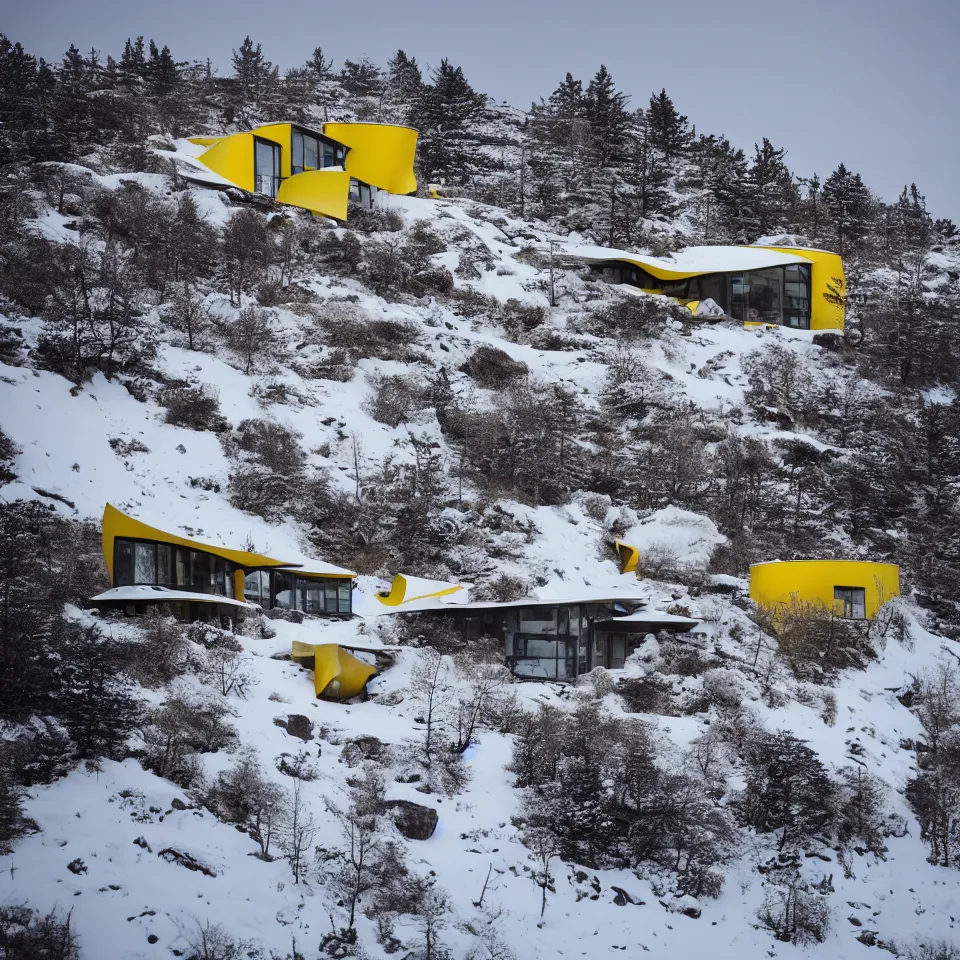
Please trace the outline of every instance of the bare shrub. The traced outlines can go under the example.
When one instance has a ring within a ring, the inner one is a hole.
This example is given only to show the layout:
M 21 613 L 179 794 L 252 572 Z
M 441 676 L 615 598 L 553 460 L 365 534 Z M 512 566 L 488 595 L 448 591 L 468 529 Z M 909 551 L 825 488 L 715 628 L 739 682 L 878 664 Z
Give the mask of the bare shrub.
M 63 918 L 54 910 L 44 916 L 26 905 L 0 905 L 0 955 L 6 960 L 79 960 L 78 941 L 71 928 L 71 913 Z
M 910 960 L 960 960 L 960 946 L 945 940 L 937 941 L 920 941 L 906 948 L 905 956 Z
M 151 606 L 142 621 L 142 640 L 130 643 L 128 650 L 128 667 L 133 677 L 145 687 L 156 688 L 169 683 L 187 670 L 190 656 L 190 643 L 186 628 L 165 611 Z
M 653 673 L 644 677 L 623 679 L 619 684 L 616 691 L 626 702 L 628 710 L 633 713 L 645 713 L 663 715 L 678 715 L 671 695 L 672 685 L 667 679 Z
M 586 327 L 599 336 L 611 337 L 622 340 L 644 339 L 656 335 L 662 328 L 665 321 L 672 319 L 689 321 L 690 315 L 688 310 L 664 298 L 649 296 L 623 296 L 587 315 Z
M 364 403 L 364 409 L 374 420 L 392 427 L 396 427 L 403 423 L 412 422 L 425 405 L 427 400 L 425 387 L 417 379 L 407 376 L 383 376 L 373 379 L 374 396 Z
M 369 358 L 412 362 L 419 358 L 419 353 L 412 348 L 419 336 L 419 328 L 410 323 L 373 317 L 356 304 L 340 301 L 330 301 L 313 310 L 319 329 L 325 343 L 332 348 L 345 351 L 353 362 L 363 358 Z
M 191 350 L 204 351 L 210 346 L 213 323 L 211 306 L 203 295 L 194 287 L 188 283 L 178 284 L 173 294 L 170 307 L 166 314 L 167 323 L 183 336 L 186 347 Z
M 333 348 L 326 351 L 323 357 L 307 369 L 301 371 L 302 375 L 317 379 L 323 379 L 338 382 L 349 382 L 353 379 L 357 366 L 357 361 L 343 348 Z
M 823 942 L 829 929 L 829 906 L 824 896 L 809 889 L 806 885 L 797 881 L 786 885 L 768 889 L 764 904 L 759 913 L 760 922 L 773 933 L 776 939 L 800 945 Z
M 219 392 L 216 387 L 205 384 L 195 387 L 179 384 L 163 389 L 158 398 L 161 404 L 166 407 L 165 422 L 172 425 L 194 430 L 220 432 L 228 428 L 228 424 L 221 412 L 219 402 Z
M 504 351 L 498 348 L 485 345 L 478 348 L 460 369 L 469 375 L 479 386 L 489 389 L 502 389 L 527 376 L 530 370 L 525 363 L 513 359 Z
M 186 937 L 187 942 L 188 960 L 242 960 L 255 955 L 256 944 L 252 941 L 236 940 L 225 931 L 223 927 L 208 920 L 197 921 L 195 930 Z
M 234 319 L 223 328 L 223 335 L 228 348 L 236 354 L 244 373 L 248 375 L 272 362 L 276 355 L 279 345 L 279 339 L 274 329 L 272 314 L 258 306 L 248 306 L 239 312 Z

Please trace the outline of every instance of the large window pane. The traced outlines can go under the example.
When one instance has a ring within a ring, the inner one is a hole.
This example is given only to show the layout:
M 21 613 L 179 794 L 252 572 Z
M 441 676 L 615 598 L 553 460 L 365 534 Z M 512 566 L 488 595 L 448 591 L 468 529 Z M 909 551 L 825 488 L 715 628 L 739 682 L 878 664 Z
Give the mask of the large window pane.
M 246 574 L 245 579 L 244 597 L 248 601 L 257 603 L 261 603 L 261 593 L 260 584 L 261 576 L 260 571 L 254 571 Z
M 134 544 L 128 540 L 116 539 L 115 543 L 114 556 L 114 586 L 130 585 L 134 583 Z
M 316 137 L 305 135 L 303 139 L 304 148 L 303 151 L 303 164 L 305 170 L 316 170 L 320 168 L 320 144 Z
M 204 592 L 210 592 L 213 575 L 213 571 L 211 562 L 212 558 L 210 555 L 199 551 L 189 551 L 192 555 L 192 585 L 194 589 Z
M 157 544 L 157 582 L 160 584 L 169 584 L 173 583 L 172 568 L 172 560 L 171 560 L 173 549 L 169 544 Z
M 338 613 L 351 613 L 351 580 L 342 580 L 338 582 Z
M 840 616 L 855 619 L 865 619 L 865 589 L 861 588 L 841 587 L 835 587 L 834 596 L 836 613 Z
M 810 295 L 810 266 L 805 264 L 791 264 L 784 267 L 784 325 L 804 329 L 809 329 L 811 308 Z
M 303 172 L 304 154 L 304 138 L 302 132 L 293 127 L 291 137 L 291 170 L 292 174 Z
M 781 272 L 779 268 L 753 271 L 745 275 L 749 284 L 747 320 L 781 324 Z
M 274 606 L 284 609 L 292 609 L 294 604 L 293 589 L 293 577 L 288 573 L 277 571 L 273 571 Z
M 255 140 L 255 191 L 275 198 L 279 186 L 280 162 L 279 145 L 267 141 Z
M 135 584 L 156 584 L 156 545 L 152 543 L 135 543 Z
M 192 582 L 192 574 L 190 566 L 190 551 L 185 548 L 176 547 L 174 565 L 175 563 L 174 580 L 175 584 L 181 586 L 189 586 Z

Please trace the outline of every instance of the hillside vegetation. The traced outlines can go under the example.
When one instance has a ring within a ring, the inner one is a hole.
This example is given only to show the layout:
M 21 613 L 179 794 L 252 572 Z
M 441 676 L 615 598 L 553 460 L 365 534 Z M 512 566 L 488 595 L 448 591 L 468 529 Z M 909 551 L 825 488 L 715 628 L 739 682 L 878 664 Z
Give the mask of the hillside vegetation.
M 228 78 L 135 39 L 117 60 L 72 50 L 51 66 L 0 37 L 0 868 L 0 955 L 11 957 L 466 957 L 603 956 L 610 950 L 742 958 L 804 949 L 819 958 L 857 957 L 870 947 L 929 960 L 951 958 L 960 842 L 960 575 L 959 232 L 929 213 L 916 186 L 884 204 L 843 163 L 825 177 L 788 171 L 784 152 L 765 141 L 750 155 L 687 121 L 664 91 L 635 111 L 603 67 L 586 85 L 570 77 L 528 111 L 491 103 L 447 60 L 427 76 L 400 50 L 384 69 L 361 59 L 335 71 L 324 53 L 282 75 L 248 37 Z M 251 616 L 237 634 L 157 616 L 134 621 L 91 613 L 86 601 L 107 586 L 97 525 L 106 501 L 170 532 L 277 555 L 294 550 L 354 569 L 368 598 L 396 572 L 471 583 L 475 599 L 563 596 L 618 582 L 614 538 L 641 548 L 640 589 L 653 606 L 703 621 L 688 637 L 650 636 L 621 672 L 598 669 L 575 685 L 514 681 L 495 645 L 466 643 L 433 619 Z M 690 245 L 787 237 L 844 253 L 847 327 L 842 335 L 700 323 L 671 301 L 604 283 L 550 256 L 551 241 L 571 236 L 661 254 Z M 444 183 L 443 199 L 388 196 L 339 225 L 240 191 L 200 189 L 181 176 L 187 136 L 231 132 L 275 119 L 409 122 L 420 130 L 419 181 Z M 802 614 L 773 624 L 746 599 L 750 563 L 801 557 L 872 559 L 900 564 L 903 594 L 868 625 Z M 385 668 L 362 703 L 321 703 L 289 654 L 292 640 L 380 647 Z

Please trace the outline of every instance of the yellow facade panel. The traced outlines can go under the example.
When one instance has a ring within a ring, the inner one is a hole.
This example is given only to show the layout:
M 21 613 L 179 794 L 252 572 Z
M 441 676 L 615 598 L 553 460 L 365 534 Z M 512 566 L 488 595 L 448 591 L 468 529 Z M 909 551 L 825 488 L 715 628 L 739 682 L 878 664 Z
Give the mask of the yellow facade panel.
M 807 606 L 843 615 L 842 603 L 839 607 L 835 592 L 838 587 L 864 590 L 865 619 L 873 619 L 881 606 L 892 598 L 900 595 L 899 569 L 895 564 L 842 560 L 797 560 L 756 564 L 750 568 L 750 597 L 757 604 L 771 610 L 796 606 Z
M 297 174 L 282 181 L 277 196 L 278 201 L 305 209 L 320 215 L 334 218 L 343 221 L 347 219 L 347 210 L 349 194 L 350 174 L 338 169 L 325 169 Z
M 621 573 L 637 572 L 640 556 L 638 548 L 616 539 L 615 545 L 621 568 Z
M 324 123 L 323 134 L 350 148 L 346 157 L 346 168 L 351 177 L 394 194 L 405 195 L 416 191 L 417 183 L 414 171 L 414 164 L 418 133 L 413 128 L 383 124 L 350 123 Z

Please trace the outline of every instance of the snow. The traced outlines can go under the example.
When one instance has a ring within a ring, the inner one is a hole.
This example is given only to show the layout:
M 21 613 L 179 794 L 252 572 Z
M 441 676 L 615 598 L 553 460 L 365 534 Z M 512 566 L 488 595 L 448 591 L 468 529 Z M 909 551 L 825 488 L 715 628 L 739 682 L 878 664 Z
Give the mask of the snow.
M 926 630 L 919 612 L 905 601 L 907 637 L 878 642 L 877 659 L 821 688 L 779 676 L 776 707 L 762 697 L 750 665 L 769 643 L 727 594 L 710 594 L 714 586 L 747 594 L 747 581 L 722 574 L 706 578 L 702 593 L 619 573 L 610 543 L 616 538 L 693 570 L 705 571 L 724 538 L 707 517 L 671 506 L 644 514 L 578 498 L 563 506 L 533 506 L 505 498 L 490 506 L 503 512 L 506 529 L 474 548 L 496 557 L 496 570 L 521 581 L 525 598 L 512 604 L 470 601 L 467 589 L 403 609 L 464 609 L 621 599 L 644 605 L 627 621 L 697 623 L 684 640 L 737 666 L 743 706 L 768 730 L 787 729 L 810 744 L 831 770 L 861 762 L 889 785 L 891 806 L 906 825 L 883 858 L 852 854 L 850 864 L 805 857 L 803 876 L 833 875 L 832 928 L 826 942 L 801 951 L 814 960 L 862 960 L 861 929 L 904 944 L 922 936 L 953 937 L 960 907 L 957 872 L 932 866 L 902 791 L 916 771 L 915 752 L 900 745 L 923 736 L 919 721 L 897 698 L 914 676 L 951 659 L 954 645 Z M 309 957 L 339 911 L 330 890 L 317 880 L 295 886 L 287 863 L 259 860 L 252 839 L 193 805 L 183 791 L 129 760 L 76 769 L 60 782 L 29 789 L 25 811 L 41 828 L 0 859 L 0 900 L 70 911 L 86 958 L 152 958 L 183 949 L 197 921 L 209 920 L 284 956 L 294 936 Z M 802 952 L 776 943 L 755 919 L 765 891 L 757 865 L 776 853 L 768 839 L 740 831 L 744 852 L 728 869 L 720 899 L 702 901 L 699 920 L 675 911 L 690 901 L 665 895 L 652 877 L 626 870 L 586 870 L 598 893 L 577 880 L 577 865 L 553 864 L 554 886 L 540 927 L 540 890 L 523 869 L 532 864 L 511 820 L 520 802 L 510 770 L 513 736 L 484 729 L 465 757 L 472 781 L 456 796 L 420 793 L 415 785 L 388 778 L 388 797 L 434 805 L 440 822 L 431 840 L 405 844 L 413 869 L 433 872 L 451 897 L 454 915 L 444 934 L 459 959 L 473 945 L 465 926 L 496 931 L 519 958 L 596 957 L 621 954 L 741 960 Z M 151 525 L 229 547 L 249 547 L 319 573 L 348 571 L 304 556 L 304 535 L 291 521 L 273 524 L 233 507 L 225 493 L 230 464 L 216 435 L 171 426 L 154 400 L 138 401 L 121 383 L 99 376 L 78 388 L 53 373 L 0 364 L 0 426 L 22 450 L 13 465 L 19 479 L 3 487 L 3 499 L 37 498 L 66 516 L 98 520 L 107 501 Z M 280 754 L 308 750 L 319 777 L 304 786 L 322 846 L 342 842 L 328 803 L 343 805 L 352 768 L 343 761 L 343 740 L 368 735 L 399 748 L 423 735 L 409 686 L 418 651 L 392 644 L 390 610 L 375 598 L 388 584 L 379 576 L 359 576 L 352 620 L 269 621 L 272 637 L 240 640 L 255 683 L 245 698 L 229 697 L 230 721 L 276 783 L 291 786 L 274 762 Z M 375 422 L 363 409 L 376 374 L 418 372 L 414 364 L 364 359 L 349 384 L 302 378 L 288 366 L 247 377 L 224 355 L 197 353 L 163 342 L 156 363 L 164 378 L 214 386 L 231 427 L 249 418 L 267 418 L 299 433 L 311 466 L 328 469 L 344 489 L 353 492 L 352 440 L 359 438 L 365 465 L 389 454 L 408 464 L 407 430 L 448 449 L 435 419 L 395 429 Z M 428 363 L 446 365 L 456 386 L 470 386 L 458 368 L 478 345 L 495 346 L 528 365 L 532 378 L 576 387 L 588 407 L 595 404 L 615 344 L 584 336 L 577 350 L 544 350 L 512 341 L 487 317 L 464 318 L 438 302 L 389 304 L 354 280 L 316 273 L 307 284 L 319 298 L 352 297 L 365 314 L 413 323 Z M 642 346 L 644 364 L 665 377 L 671 401 L 691 401 L 711 415 L 731 418 L 744 435 L 823 441 L 802 432 L 776 431 L 745 416 L 743 356 L 774 342 L 795 355 L 814 378 L 826 375 L 809 331 L 754 329 L 721 323 L 684 336 L 678 325 Z M 546 307 L 543 272 L 517 258 L 524 246 L 545 247 L 548 231 L 472 202 L 387 196 L 383 201 L 409 224 L 424 219 L 451 244 L 436 260 L 455 268 L 465 236 L 491 254 L 493 268 L 457 287 Z M 317 701 L 309 673 L 288 658 L 293 641 L 390 654 L 396 662 L 369 684 L 370 700 L 345 704 Z M 668 259 L 573 245 L 566 251 L 601 260 L 617 255 L 675 272 L 705 272 L 804 261 L 803 256 L 746 248 L 691 248 Z M 667 749 L 680 753 L 710 728 L 710 715 L 643 716 Z M 586 688 L 529 680 L 510 687 L 526 710 L 544 703 L 568 710 L 583 700 Z M 583 284 L 566 274 L 572 293 L 548 321 L 560 332 L 577 327 Z M 108 190 L 132 181 L 168 197 L 171 182 L 157 173 L 100 177 L 78 168 Z M 211 222 L 226 223 L 235 210 L 220 191 L 194 189 L 190 192 Z M 77 242 L 70 220 L 47 209 L 31 226 L 53 240 Z M 307 715 L 327 738 L 304 744 L 273 721 L 294 714 Z M 302 342 L 307 321 L 284 309 L 274 310 L 278 331 L 291 346 Z M 289 404 L 260 402 L 258 388 L 266 378 L 280 380 L 297 399 Z M 190 854 L 217 875 L 207 877 L 158 856 L 168 846 Z M 359 937 L 370 960 L 386 960 L 371 921 L 360 919 Z M 118 636 L 136 633 L 136 624 L 67 611 Z M 201 756 L 208 783 L 237 758 L 222 751 Z M 179 140 L 171 152 L 183 164 L 204 149 Z M 139 598 L 151 588 L 125 586 L 100 597 Z M 146 451 L 118 455 L 111 440 L 142 443 Z M 616 906 L 614 885 L 644 905 Z M 824 693 L 836 698 L 836 720 L 824 719 Z M 626 716 L 616 696 L 606 696 L 601 708 Z M 482 910 L 474 906 L 491 865 L 491 879 Z M 38 323 L 16 320 L 34 346 Z M 929 391 L 928 402 L 950 402 L 951 391 Z M 673 677 L 671 681 L 692 692 L 700 679 Z M 658 612 L 674 605 L 688 609 L 690 618 Z M 224 318 L 233 315 L 222 299 L 213 305 Z M 66 869 L 79 858 L 87 872 Z
M 104 601 L 129 602 L 141 602 L 145 601 L 156 602 L 177 601 L 210 602 L 253 610 L 258 609 L 257 605 L 223 596 L 176 590 L 167 587 L 147 585 L 128 585 L 110 589 L 90 599 L 92 603 Z
M 668 279 L 672 275 L 702 274 L 743 270 L 754 270 L 796 263 L 810 263 L 810 259 L 798 254 L 789 254 L 773 250 L 744 246 L 692 246 L 666 257 L 655 257 L 617 249 L 585 245 L 563 247 L 560 252 L 564 255 L 589 262 L 602 262 L 614 260 L 624 260 L 650 269 L 653 274 Z

